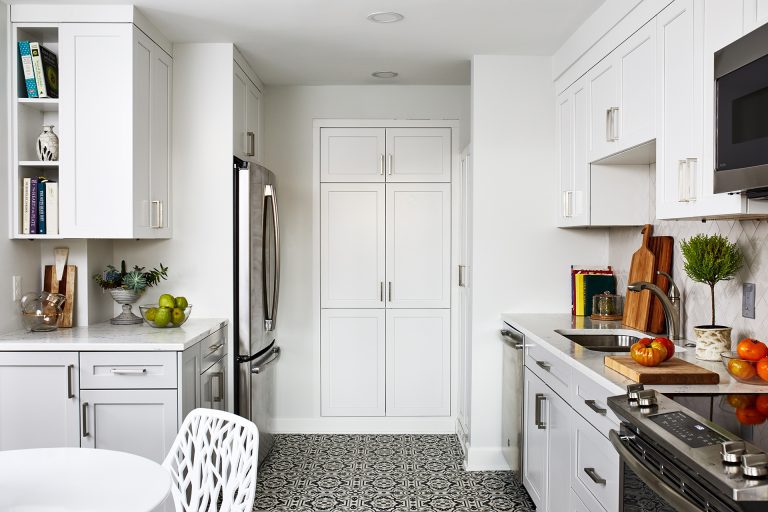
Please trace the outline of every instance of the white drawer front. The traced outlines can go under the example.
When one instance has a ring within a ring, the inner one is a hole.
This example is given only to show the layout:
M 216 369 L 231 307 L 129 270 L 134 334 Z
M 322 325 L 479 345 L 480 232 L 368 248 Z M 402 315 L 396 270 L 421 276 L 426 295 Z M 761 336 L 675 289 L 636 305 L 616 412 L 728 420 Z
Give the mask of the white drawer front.
M 201 372 L 205 370 L 218 361 L 225 355 L 227 351 L 225 329 L 220 329 L 202 340 L 199 344 L 202 359 Z
M 80 356 L 81 365 L 80 376 L 80 389 L 110 389 L 177 388 L 177 352 L 83 352 Z
M 571 404 L 574 409 L 606 437 L 611 429 L 618 430 L 620 420 L 609 408 L 607 404 L 607 397 L 616 395 L 621 393 L 611 392 L 592 380 L 587 376 L 576 370 L 572 372 L 572 383 L 573 397 Z
M 608 511 L 619 511 L 620 471 L 620 458 L 610 442 L 580 416 L 575 415 L 573 426 L 573 434 L 572 447 L 574 454 L 572 469 L 572 485 L 583 502 L 588 505 L 596 501 L 603 508 Z
M 526 352 L 525 365 L 529 368 L 558 394 L 567 399 L 570 395 L 569 389 L 571 376 L 571 368 L 567 363 L 533 342 L 529 342 L 530 338 L 526 338 Z

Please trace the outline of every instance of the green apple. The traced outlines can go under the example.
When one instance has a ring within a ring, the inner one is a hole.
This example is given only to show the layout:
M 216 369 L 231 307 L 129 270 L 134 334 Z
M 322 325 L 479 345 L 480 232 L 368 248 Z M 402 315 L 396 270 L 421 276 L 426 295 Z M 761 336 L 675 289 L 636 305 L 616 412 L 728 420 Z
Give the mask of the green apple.
M 179 296 L 175 298 L 175 307 L 177 308 L 186 309 L 188 306 L 188 302 L 185 296 Z
M 160 307 L 174 308 L 175 306 L 175 300 L 173 296 L 169 294 L 164 294 L 159 297 L 158 303 Z
M 158 308 L 154 307 L 147 310 L 146 309 L 145 316 L 146 320 L 150 321 L 154 321 L 158 310 Z
M 177 326 L 181 325 L 185 319 L 184 310 L 177 307 L 172 310 L 171 320 L 174 325 Z
M 164 307 L 160 307 L 156 312 L 154 322 L 157 327 L 165 327 L 171 320 L 172 312 L 171 308 Z

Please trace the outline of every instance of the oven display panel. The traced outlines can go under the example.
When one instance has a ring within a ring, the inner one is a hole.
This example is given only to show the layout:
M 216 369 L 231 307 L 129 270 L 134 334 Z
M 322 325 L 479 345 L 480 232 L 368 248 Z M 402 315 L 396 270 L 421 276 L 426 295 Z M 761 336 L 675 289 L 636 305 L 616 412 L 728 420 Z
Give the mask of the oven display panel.
M 692 448 L 698 448 L 718 444 L 728 440 L 728 439 L 704 425 L 690 416 L 682 412 L 671 412 L 652 416 L 649 418 L 655 423 L 678 439 L 682 441 Z

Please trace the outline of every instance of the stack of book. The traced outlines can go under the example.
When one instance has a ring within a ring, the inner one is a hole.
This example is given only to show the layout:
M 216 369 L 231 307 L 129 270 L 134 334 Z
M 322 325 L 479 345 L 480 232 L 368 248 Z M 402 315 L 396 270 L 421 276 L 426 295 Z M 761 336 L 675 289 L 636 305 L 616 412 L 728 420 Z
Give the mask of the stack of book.
M 592 296 L 606 292 L 616 294 L 616 280 L 611 266 L 604 267 L 596 266 L 591 266 L 571 265 L 571 294 L 572 314 L 576 316 L 590 316 L 592 313 Z
M 24 77 L 26 93 L 28 98 L 58 98 L 58 67 L 56 54 L 37 42 L 18 41 L 19 57 Z
M 58 222 L 58 183 L 51 181 L 44 177 L 24 178 L 22 190 L 22 234 L 40 234 L 57 235 L 59 231 Z

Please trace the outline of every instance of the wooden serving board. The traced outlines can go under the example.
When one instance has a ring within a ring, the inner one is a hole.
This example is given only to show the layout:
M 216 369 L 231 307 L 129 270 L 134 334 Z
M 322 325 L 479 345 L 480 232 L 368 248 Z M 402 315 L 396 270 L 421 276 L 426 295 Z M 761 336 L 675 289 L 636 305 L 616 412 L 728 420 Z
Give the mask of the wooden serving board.
M 63 280 L 59 281 L 55 265 L 46 265 L 44 269 L 44 291 L 55 293 L 59 293 L 65 296 L 65 301 L 62 313 L 59 318 L 58 323 L 58 327 L 73 327 L 73 322 L 74 305 L 75 297 L 76 275 L 76 265 L 65 265 Z
M 643 236 L 640 248 L 633 254 L 628 279 L 628 284 L 638 281 L 655 282 L 655 257 L 650 248 L 650 242 L 653 229 L 652 225 L 646 224 L 642 230 Z M 623 324 L 629 327 L 643 331 L 647 331 L 650 312 L 651 292 L 647 290 L 637 292 L 627 289 L 625 303 Z
M 628 355 L 605 356 L 605 366 L 636 382 L 644 384 L 673 385 L 702 384 L 719 384 L 719 374 L 675 357 L 655 367 L 649 367 L 643 366 L 636 362 Z
M 657 273 L 657 271 L 661 271 L 671 274 L 674 248 L 674 239 L 670 236 L 655 236 L 651 238 L 650 248 L 655 257 L 655 278 L 653 282 L 666 294 L 670 287 L 669 279 L 665 276 Z M 658 334 L 667 332 L 665 315 L 661 301 L 658 297 L 652 295 L 647 331 Z

